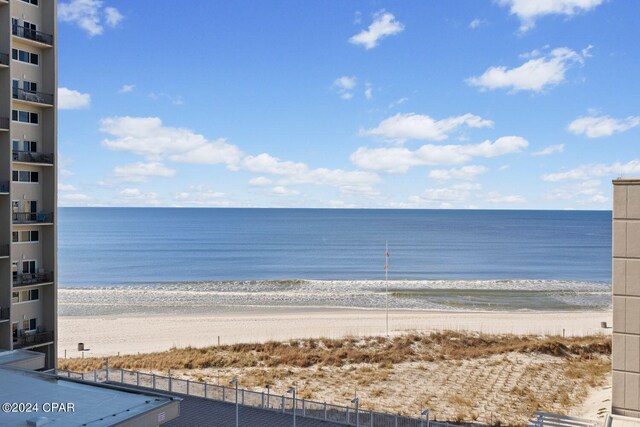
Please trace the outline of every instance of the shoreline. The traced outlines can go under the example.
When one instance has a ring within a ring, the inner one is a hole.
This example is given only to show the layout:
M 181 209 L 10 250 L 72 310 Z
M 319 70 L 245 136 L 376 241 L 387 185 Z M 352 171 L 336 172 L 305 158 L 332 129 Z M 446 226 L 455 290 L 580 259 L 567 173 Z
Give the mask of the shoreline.
M 77 357 L 81 355 L 77 350 L 77 343 L 82 342 L 92 351 L 85 356 L 107 356 L 165 351 L 173 347 L 201 347 L 217 345 L 219 336 L 221 344 L 264 342 L 272 340 L 280 341 L 299 338 L 340 338 L 348 336 L 380 336 L 386 333 L 385 310 L 371 309 L 366 310 L 354 309 L 318 308 L 308 309 L 282 307 L 276 308 L 254 307 L 248 308 L 236 307 L 234 311 L 211 314 L 197 314 L 155 313 L 83 316 L 60 316 L 58 320 L 58 356 Z M 612 319 L 612 311 L 506 311 L 494 312 L 389 310 L 389 333 L 395 335 L 412 331 L 423 332 L 445 330 L 452 330 L 525 335 L 563 335 L 578 335 L 611 334 L 611 329 L 601 329 L 600 322 L 607 322 L 610 326 Z

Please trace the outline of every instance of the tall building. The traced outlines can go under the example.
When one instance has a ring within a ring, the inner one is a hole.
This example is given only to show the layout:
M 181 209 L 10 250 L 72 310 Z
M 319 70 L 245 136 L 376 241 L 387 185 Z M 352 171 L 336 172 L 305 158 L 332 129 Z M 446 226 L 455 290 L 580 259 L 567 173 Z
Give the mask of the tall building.
M 0 47 L 0 350 L 27 349 L 45 353 L 45 367 L 54 368 L 56 361 L 57 303 L 57 226 L 55 213 L 57 206 L 57 173 L 56 169 L 57 135 L 57 47 L 56 0 L 0 0 Z
M 612 381 L 612 413 L 640 418 L 640 179 L 618 179 L 613 182 L 614 203 L 613 208 L 613 298 Z

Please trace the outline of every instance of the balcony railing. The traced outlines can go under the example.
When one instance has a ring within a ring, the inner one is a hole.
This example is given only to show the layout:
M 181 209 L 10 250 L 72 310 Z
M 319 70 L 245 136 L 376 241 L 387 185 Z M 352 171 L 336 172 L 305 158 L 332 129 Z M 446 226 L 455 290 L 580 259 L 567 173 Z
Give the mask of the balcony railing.
M 10 320 L 10 308 L 8 307 L 4 308 L 0 308 L 0 321 Z
M 35 41 L 49 45 L 53 45 L 53 35 L 21 26 L 13 25 L 12 30 L 13 35 L 23 38 Z
M 13 87 L 13 98 L 15 99 L 37 103 L 49 105 L 53 105 L 53 100 L 54 98 L 52 94 L 45 93 L 33 91 L 27 91 L 23 89 Z
M 53 223 L 53 213 L 49 213 L 37 212 L 39 213 L 31 212 L 12 212 L 12 218 L 13 224 L 18 224 L 41 223 Z
M 5 117 L 0 117 L 0 129 L 4 130 L 8 130 L 9 128 L 9 118 Z
M 4 182 L 0 182 L 0 193 L 9 193 L 9 182 L 5 181 Z
M 0 64 L 7 66 L 9 66 L 9 55 L 4 53 L 0 53 Z
M 42 273 L 27 273 L 19 274 L 13 277 L 13 286 L 15 287 L 36 285 L 40 284 L 49 283 L 53 282 L 53 272 L 44 272 Z
M 17 340 L 14 339 L 13 346 L 14 349 L 18 349 L 31 346 L 34 346 L 46 343 L 53 342 L 54 338 L 54 334 L 52 330 L 47 332 L 44 332 L 26 335 L 17 338 Z
M 46 154 L 24 151 L 12 151 L 13 161 L 33 163 L 53 164 L 53 154 Z

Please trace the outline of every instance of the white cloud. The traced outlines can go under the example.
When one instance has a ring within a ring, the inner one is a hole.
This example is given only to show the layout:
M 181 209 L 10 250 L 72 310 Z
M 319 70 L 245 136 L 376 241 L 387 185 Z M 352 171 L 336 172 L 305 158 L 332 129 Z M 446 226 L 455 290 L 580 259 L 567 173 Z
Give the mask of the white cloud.
M 490 203 L 499 204 L 503 204 L 522 203 L 526 202 L 526 198 L 521 195 L 503 195 L 497 192 L 489 192 L 481 195 L 482 199 Z
M 366 83 L 365 86 L 365 92 L 364 92 L 366 100 L 371 100 L 373 97 L 373 91 L 372 86 L 370 83 Z
M 63 184 L 62 183 L 58 184 L 58 191 L 65 192 L 70 192 L 77 191 L 77 189 L 75 186 L 67 184 Z
M 137 188 L 126 188 L 121 191 L 117 194 L 121 197 L 120 198 L 119 202 L 124 205 L 137 206 L 158 206 L 160 202 L 158 194 L 151 192 L 145 193 Z
M 392 109 L 403 104 L 408 101 L 408 98 L 404 97 L 402 97 L 390 103 L 388 107 L 386 108 L 391 109 Z
M 176 96 L 165 93 L 159 92 L 161 93 L 152 92 L 148 94 L 149 98 L 155 101 L 162 100 L 166 100 L 170 102 L 174 105 L 177 106 L 183 106 L 184 104 L 184 100 L 181 95 Z
M 363 132 L 369 135 L 380 136 L 389 139 L 401 142 L 409 139 L 439 141 L 447 139 L 450 133 L 454 132 L 463 126 L 474 128 L 492 127 L 494 122 L 469 113 L 459 116 L 455 116 L 439 120 L 435 120 L 429 116 L 412 113 L 401 114 L 399 113 L 380 122 L 377 127 Z
M 148 160 L 156 162 L 165 159 L 176 162 L 204 164 L 225 164 L 232 166 L 238 163 L 243 155 L 242 151 L 234 145 L 228 143 L 223 139 L 212 141 L 207 140 L 204 136 L 183 128 L 176 128 L 164 126 L 159 118 L 151 117 L 114 117 L 101 120 L 101 131 L 110 135 L 113 138 L 102 141 L 103 146 L 113 150 L 131 152 L 143 156 Z
M 284 186 L 276 186 L 271 189 L 270 192 L 271 195 L 280 196 L 296 196 L 301 194 L 300 191 L 288 188 Z
M 493 142 L 488 140 L 476 145 L 436 145 L 426 144 L 414 151 L 404 147 L 373 148 L 361 147 L 351 155 L 351 161 L 361 169 L 369 170 L 384 171 L 391 173 L 403 173 L 415 166 L 431 166 L 461 164 L 469 161 L 476 157 L 495 157 L 518 152 L 527 147 L 528 143 L 524 138 L 516 136 L 505 136 L 498 139 Z
M 353 96 L 353 89 L 357 86 L 357 81 L 356 77 L 343 76 L 338 78 L 334 81 L 333 86 L 334 90 L 340 95 L 342 99 L 347 100 L 351 99 Z
M 453 179 L 464 180 L 474 180 L 489 171 L 487 167 L 479 165 L 471 165 L 469 166 L 464 166 L 460 168 L 442 169 L 431 170 L 429 173 L 430 178 L 440 181 L 444 181 Z
M 58 90 L 58 108 L 64 110 L 69 110 L 86 109 L 90 107 L 91 99 L 90 94 L 82 93 L 78 91 L 69 89 L 61 86 Z
M 404 25 L 395 19 L 394 15 L 383 10 L 381 10 L 374 15 L 374 20 L 367 30 L 363 30 L 349 39 L 351 43 L 364 46 L 367 50 L 375 47 L 378 45 L 379 41 L 389 36 L 397 34 L 404 30 Z
M 74 159 L 70 158 L 63 154 L 59 154 L 57 163 L 58 171 L 59 176 L 67 178 L 74 175 L 76 174 L 68 168 L 74 163 Z
M 624 119 L 616 119 L 606 115 L 604 116 L 594 116 L 580 117 L 569 124 L 568 130 L 577 135 L 583 134 L 590 138 L 607 137 L 611 135 L 629 130 L 640 125 L 640 116 L 630 116 Z
M 124 94 L 133 92 L 135 85 L 131 84 L 126 84 L 122 86 L 118 91 L 119 94 Z
M 469 24 L 469 28 L 472 29 L 476 29 L 487 24 L 487 21 L 483 19 L 475 18 L 477 19 L 473 19 Z
M 602 4 L 605 0 L 499 0 L 499 4 L 509 7 L 512 15 L 517 15 L 521 22 L 520 31 L 525 32 L 533 28 L 537 18 L 552 14 L 564 15 L 570 17 L 579 13 L 588 11 Z
M 548 200 L 574 200 L 580 198 L 587 197 L 589 201 L 595 196 L 603 195 L 600 188 L 601 184 L 600 180 L 589 179 L 585 181 L 567 185 L 553 189 L 544 197 Z
M 213 190 L 212 188 L 202 185 L 194 185 L 196 186 L 191 186 L 186 190 L 172 196 L 174 201 L 179 206 L 217 207 L 227 207 L 232 205 L 232 202 L 227 199 L 227 194 L 223 192 Z
M 575 64 L 583 64 L 585 58 L 589 56 L 588 51 L 590 47 L 578 53 L 568 48 L 564 47 L 554 49 L 547 55 L 533 58 L 518 67 L 510 69 L 504 66 L 495 66 L 488 69 L 480 76 L 470 78 L 466 80 L 467 84 L 477 87 L 483 90 L 508 89 L 509 93 L 514 93 L 520 91 L 528 91 L 539 92 L 549 87 L 557 85 L 564 81 L 567 70 Z
M 272 184 L 272 180 L 269 179 L 263 176 L 259 176 L 259 177 L 252 178 L 249 182 L 250 185 L 255 186 L 267 186 Z
M 129 182 L 147 182 L 150 177 L 173 177 L 176 172 L 175 170 L 167 167 L 159 162 L 150 162 L 148 163 L 140 162 L 121 166 L 116 166 L 113 171 L 114 176 L 118 178 L 119 180 Z
M 567 180 L 588 180 L 597 177 L 603 177 L 607 176 L 611 178 L 632 176 L 636 175 L 640 175 L 640 160 L 635 159 L 623 164 L 618 162 L 611 164 L 594 164 L 582 165 L 568 171 L 543 175 L 542 178 L 544 181 L 555 182 Z
M 564 152 L 564 144 L 555 144 L 557 145 L 552 145 L 548 146 L 541 150 L 532 153 L 533 156 L 545 156 Z
M 335 169 L 319 168 L 313 169 L 304 163 L 288 161 L 283 161 L 266 153 L 255 156 L 248 156 L 243 159 L 241 167 L 251 172 L 265 174 L 277 175 L 283 177 L 278 182 L 281 186 L 303 184 L 335 186 L 333 187 L 372 185 L 378 183 L 380 179 L 377 174 L 369 172 L 357 171 L 347 171 L 340 169 Z
M 105 25 L 111 27 L 115 27 L 122 21 L 123 17 L 121 13 L 116 9 L 112 7 L 104 7 L 104 2 L 100 0 L 71 0 L 70 2 L 58 4 L 58 18 L 63 22 L 74 23 L 92 37 L 103 33 Z

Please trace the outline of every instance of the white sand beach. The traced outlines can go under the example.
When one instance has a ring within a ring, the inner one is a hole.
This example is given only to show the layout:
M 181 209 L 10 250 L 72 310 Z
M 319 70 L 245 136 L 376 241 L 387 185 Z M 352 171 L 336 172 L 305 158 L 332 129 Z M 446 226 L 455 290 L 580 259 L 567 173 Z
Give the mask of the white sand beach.
M 88 356 L 100 356 L 141 353 L 166 350 L 172 347 L 203 347 L 217 344 L 219 336 L 221 344 L 225 344 L 320 337 L 337 338 L 345 336 L 385 335 L 385 312 L 381 310 L 357 310 L 284 308 L 239 308 L 235 311 L 209 315 L 205 314 L 164 314 L 85 316 L 59 316 L 59 333 L 58 346 L 59 356 L 78 357 L 77 343 L 82 342 L 91 350 Z M 409 331 L 466 330 L 490 333 L 502 333 L 556 335 L 578 335 L 609 334 L 611 329 L 601 329 L 601 322 L 612 322 L 612 312 L 437 312 L 404 310 L 390 312 L 389 328 L 392 335 Z

